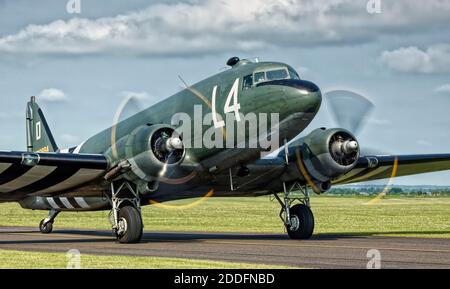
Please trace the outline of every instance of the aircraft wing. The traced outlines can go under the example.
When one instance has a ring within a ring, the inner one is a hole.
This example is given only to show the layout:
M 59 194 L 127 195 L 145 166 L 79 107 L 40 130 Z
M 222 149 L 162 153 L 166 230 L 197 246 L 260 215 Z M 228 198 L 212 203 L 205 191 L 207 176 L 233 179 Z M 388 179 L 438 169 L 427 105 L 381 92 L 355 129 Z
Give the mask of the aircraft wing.
M 0 151 L 0 199 L 5 200 L 17 200 L 29 195 L 34 194 L 38 195 L 59 192 L 73 188 L 93 180 L 105 173 L 108 167 L 108 162 L 105 156 L 101 155 L 76 154 L 68 153 L 40 153 Z
M 370 156 L 360 157 L 356 166 L 352 171 L 333 181 L 333 184 L 346 184 L 363 182 L 389 178 L 441 171 L 450 170 L 450 154 L 432 154 L 430 155 L 421 155 L 377 156 Z

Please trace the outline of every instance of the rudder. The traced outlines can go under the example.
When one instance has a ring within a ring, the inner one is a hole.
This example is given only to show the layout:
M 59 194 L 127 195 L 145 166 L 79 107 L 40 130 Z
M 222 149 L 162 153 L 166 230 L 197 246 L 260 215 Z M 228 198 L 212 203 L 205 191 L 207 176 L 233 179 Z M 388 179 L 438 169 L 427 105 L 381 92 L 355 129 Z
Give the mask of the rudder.
M 35 98 L 33 95 L 30 100 L 27 104 L 26 119 L 27 139 L 27 151 L 32 152 L 57 152 L 58 148 L 49 127 L 44 115 L 42 111 L 36 102 Z

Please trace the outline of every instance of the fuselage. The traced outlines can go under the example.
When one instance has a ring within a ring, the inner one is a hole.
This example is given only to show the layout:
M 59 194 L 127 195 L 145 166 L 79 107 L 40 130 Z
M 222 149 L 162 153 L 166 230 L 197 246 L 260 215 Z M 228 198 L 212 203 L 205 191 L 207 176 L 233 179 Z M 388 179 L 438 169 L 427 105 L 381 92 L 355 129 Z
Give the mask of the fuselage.
M 303 131 L 313 119 L 319 110 L 322 98 L 320 90 L 315 84 L 301 79 L 292 67 L 284 63 L 272 62 L 262 62 L 256 63 L 243 60 L 232 68 L 215 75 L 186 88 L 166 99 L 113 126 L 90 138 L 78 148 L 80 153 L 107 154 L 111 149 L 112 144 L 125 137 L 138 127 L 147 124 L 174 124 L 173 116 L 182 113 L 192 117 L 192 130 L 191 147 L 187 149 L 185 162 L 192 164 L 202 164 L 199 176 L 187 184 L 179 185 L 162 184 L 157 192 L 153 194 L 153 198 L 177 198 L 176 192 L 196 191 L 197 186 L 205 187 L 200 192 L 213 185 L 209 180 L 215 180 L 217 186 L 217 179 L 221 177 L 220 171 L 214 177 L 208 178 L 211 167 L 210 163 L 227 163 L 216 156 L 222 154 L 228 162 L 227 167 L 233 164 L 237 166 L 243 162 L 253 162 L 260 158 L 261 154 L 258 150 L 243 148 L 231 157 L 226 153 L 231 150 L 228 146 L 210 148 L 194 146 L 200 136 L 201 139 L 207 130 L 214 126 L 214 121 L 209 120 L 205 123 L 208 114 L 214 110 L 220 119 L 226 122 L 226 115 L 223 109 L 227 101 L 227 96 L 238 81 L 237 100 L 240 106 L 239 113 L 244 117 L 249 114 L 265 115 L 277 114 L 279 119 L 279 142 L 281 146 L 284 141 L 289 141 Z M 202 124 L 200 133 L 194 131 L 200 121 Z M 111 165 L 116 164 L 120 159 L 111 159 Z M 225 184 L 221 190 L 225 190 L 229 186 Z M 228 130 L 224 134 L 231 134 Z M 221 175 L 228 175 L 227 171 Z M 236 139 L 234 145 L 238 145 Z

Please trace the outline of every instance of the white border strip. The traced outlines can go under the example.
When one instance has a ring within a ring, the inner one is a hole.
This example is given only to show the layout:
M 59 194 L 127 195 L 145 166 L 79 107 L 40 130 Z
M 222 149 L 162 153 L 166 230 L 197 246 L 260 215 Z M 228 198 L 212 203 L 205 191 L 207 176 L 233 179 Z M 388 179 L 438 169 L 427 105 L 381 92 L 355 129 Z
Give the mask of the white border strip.
M 60 208 L 56 203 L 53 198 L 49 197 L 46 198 L 49 204 L 50 204 L 53 209 L 60 209 Z
M 76 197 L 74 198 L 77 203 L 83 208 L 86 209 L 90 207 L 85 201 L 84 198 L 80 197 Z
M 60 200 L 64 205 L 67 209 L 74 209 L 74 208 L 70 203 L 66 197 L 61 197 Z

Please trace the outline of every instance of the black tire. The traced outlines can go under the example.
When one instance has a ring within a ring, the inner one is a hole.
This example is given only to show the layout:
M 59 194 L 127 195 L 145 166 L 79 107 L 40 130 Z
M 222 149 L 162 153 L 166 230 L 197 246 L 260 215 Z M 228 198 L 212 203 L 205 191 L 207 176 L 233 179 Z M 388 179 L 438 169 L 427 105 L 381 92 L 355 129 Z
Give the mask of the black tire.
M 309 207 L 302 204 L 299 204 L 292 207 L 290 211 L 291 222 L 292 226 L 287 226 L 287 230 L 288 234 L 291 239 L 309 239 L 312 237 L 314 229 L 314 217 L 312 212 Z
M 43 221 L 42 219 L 39 225 L 40 232 L 44 234 L 50 234 L 52 232 L 53 228 L 53 222 L 48 222 L 44 227 L 44 220 L 45 222 L 44 218 Z
M 141 240 L 143 232 L 143 225 L 141 215 L 139 211 L 135 208 L 131 206 L 125 206 L 120 209 L 119 214 L 119 220 L 123 219 L 126 223 L 126 231 L 117 236 L 117 240 L 121 243 L 137 243 Z

